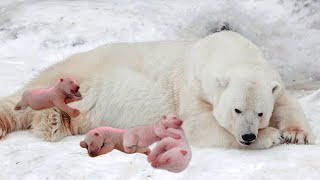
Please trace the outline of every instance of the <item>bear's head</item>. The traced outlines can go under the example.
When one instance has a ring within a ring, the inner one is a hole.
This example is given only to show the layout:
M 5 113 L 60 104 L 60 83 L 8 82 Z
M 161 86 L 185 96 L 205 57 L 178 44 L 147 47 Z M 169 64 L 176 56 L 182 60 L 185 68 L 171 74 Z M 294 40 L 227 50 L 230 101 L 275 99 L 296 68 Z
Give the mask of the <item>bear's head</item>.
M 167 115 L 162 117 L 161 122 L 160 120 L 160 124 L 161 124 L 167 128 L 173 128 L 175 129 L 180 128 L 183 123 L 183 121 L 178 118 L 175 114 L 171 113 L 170 113 Z
M 221 89 L 221 94 L 214 105 L 213 112 L 213 116 L 215 117 L 219 124 L 231 133 L 241 145 L 249 145 L 255 141 L 258 135 L 258 129 L 267 128 L 274 108 L 275 101 L 281 89 L 279 81 L 262 81 L 249 79 L 241 77 L 230 78 L 226 77 L 222 78 L 221 77 L 216 79 Z
M 78 93 L 79 95 L 78 91 L 80 87 L 78 83 L 73 77 L 69 76 L 68 77 L 60 78 L 60 82 L 59 87 L 67 94 L 69 94 L 77 96 Z
M 90 130 L 86 135 L 85 140 L 80 142 L 80 146 L 83 148 L 86 148 L 88 151 L 89 156 L 94 157 L 100 155 L 100 151 L 101 149 L 104 145 L 104 139 L 102 135 L 99 132 L 95 130 Z

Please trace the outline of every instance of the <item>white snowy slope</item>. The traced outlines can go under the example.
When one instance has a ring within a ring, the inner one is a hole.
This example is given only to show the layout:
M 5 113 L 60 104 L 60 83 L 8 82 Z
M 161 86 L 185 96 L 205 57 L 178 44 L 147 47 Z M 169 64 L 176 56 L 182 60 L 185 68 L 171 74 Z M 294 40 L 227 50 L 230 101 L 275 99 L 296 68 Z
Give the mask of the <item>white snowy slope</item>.
M 20 131 L 11 133 L 0 142 L 0 179 L 130 179 L 267 179 L 320 179 L 320 90 L 316 91 L 320 86 L 320 1 L 316 0 L 248 0 L 244 1 L 232 0 L 187 0 L 160 0 L 156 1 L 136 0 L 72 0 L 0 0 L 0 97 L 6 96 L 18 89 L 27 81 L 31 79 L 38 71 L 74 53 L 92 49 L 103 44 L 113 42 L 128 42 L 162 40 L 188 40 L 201 38 L 215 31 L 224 24 L 228 24 L 230 28 L 244 35 L 262 48 L 267 58 L 280 72 L 287 85 L 295 92 L 311 122 L 313 130 L 318 137 L 315 145 L 283 145 L 266 150 L 241 150 L 214 148 L 208 149 L 193 148 L 193 157 L 188 169 L 181 173 L 175 174 L 166 171 L 152 169 L 143 154 L 126 155 L 117 151 L 95 158 L 91 158 L 87 155 L 85 150 L 79 147 L 79 142 L 85 136 L 73 136 L 54 143 L 46 142 L 36 137 L 29 131 Z M 315 92 L 307 96 L 311 92 Z

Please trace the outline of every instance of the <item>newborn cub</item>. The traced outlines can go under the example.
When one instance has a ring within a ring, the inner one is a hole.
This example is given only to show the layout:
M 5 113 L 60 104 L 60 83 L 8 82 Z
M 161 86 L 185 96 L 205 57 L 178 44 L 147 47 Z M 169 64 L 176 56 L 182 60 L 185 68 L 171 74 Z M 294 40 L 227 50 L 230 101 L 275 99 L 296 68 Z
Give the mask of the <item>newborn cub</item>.
M 109 127 L 99 127 L 89 131 L 86 135 L 85 140 L 80 142 L 80 146 L 83 148 L 87 148 L 89 156 L 93 157 L 110 152 L 114 149 L 116 149 L 125 153 L 131 154 L 132 153 L 141 153 L 146 154 L 146 155 L 150 153 L 150 149 L 148 147 L 144 148 L 137 148 L 135 152 L 131 152 L 129 153 L 124 150 L 123 143 L 123 134 L 128 131 L 125 129 L 120 129 Z
M 81 95 L 78 91 L 80 87 L 76 80 L 72 77 L 68 76 L 69 77 L 62 78 L 56 82 L 54 86 L 50 88 L 45 88 L 28 90 L 23 93 L 22 98 L 15 107 L 15 110 L 20 110 L 22 107 L 25 108 L 28 106 L 35 110 L 47 109 L 56 106 L 61 110 L 67 113 L 72 117 L 76 117 L 80 114 L 79 110 L 70 108 L 66 103 L 69 103 L 75 101 L 81 100 Z
M 124 135 L 124 143 L 123 141 L 124 148 L 126 152 L 135 152 L 137 147 L 147 147 L 155 142 L 160 140 L 163 138 L 167 137 L 171 137 L 175 139 L 179 139 L 181 138 L 180 134 L 172 132 L 173 131 L 168 131 L 167 128 L 178 128 L 182 125 L 183 121 L 179 119 L 172 113 L 171 113 L 166 116 L 163 116 L 161 120 L 158 123 L 149 125 L 142 126 L 138 126 L 130 129 Z
M 177 173 L 182 171 L 187 168 L 192 156 L 191 150 L 188 144 L 186 137 L 182 128 L 176 128 L 178 129 L 170 128 L 169 127 L 168 131 L 181 135 L 181 139 L 174 139 L 170 137 L 167 137 L 161 140 L 155 147 L 148 156 L 148 161 L 151 162 L 151 166 L 155 168 L 164 169 L 168 170 L 168 171 Z

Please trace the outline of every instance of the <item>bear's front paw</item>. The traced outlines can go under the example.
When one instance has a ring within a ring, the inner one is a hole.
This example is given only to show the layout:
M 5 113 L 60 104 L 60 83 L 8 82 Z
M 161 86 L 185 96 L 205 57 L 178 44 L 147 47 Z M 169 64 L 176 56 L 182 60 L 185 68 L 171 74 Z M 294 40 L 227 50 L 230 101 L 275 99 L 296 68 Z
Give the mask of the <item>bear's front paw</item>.
M 308 132 L 304 130 L 301 130 L 297 128 L 288 128 L 283 131 L 284 143 L 303 144 L 314 144 L 314 136 L 311 131 L 311 130 Z
M 279 130 L 272 127 L 266 127 L 268 128 L 261 129 L 259 130 L 257 138 L 255 142 L 248 147 L 250 147 L 256 149 L 264 149 L 269 148 L 276 145 L 281 144 L 283 141 L 283 137 L 280 131 Z

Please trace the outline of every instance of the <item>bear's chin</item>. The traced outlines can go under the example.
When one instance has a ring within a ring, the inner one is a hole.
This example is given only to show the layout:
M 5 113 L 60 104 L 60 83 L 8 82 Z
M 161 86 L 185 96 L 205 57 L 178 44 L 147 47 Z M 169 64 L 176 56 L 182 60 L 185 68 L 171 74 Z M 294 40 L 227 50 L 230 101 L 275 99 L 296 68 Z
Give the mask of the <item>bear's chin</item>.
M 239 144 L 243 146 L 248 146 L 252 144 L 254 142 L 248 142 L 238 141 Z

